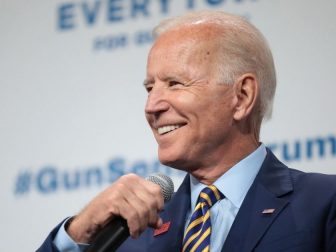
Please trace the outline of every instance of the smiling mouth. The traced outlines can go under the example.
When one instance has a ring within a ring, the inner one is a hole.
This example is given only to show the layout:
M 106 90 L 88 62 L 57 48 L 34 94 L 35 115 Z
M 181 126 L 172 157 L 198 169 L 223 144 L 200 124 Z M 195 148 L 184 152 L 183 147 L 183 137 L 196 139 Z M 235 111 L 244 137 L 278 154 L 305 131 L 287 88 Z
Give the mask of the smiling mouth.
M 183 126 L 184 125 L 166 125 L 168 126 L 159 127 L 158 129 L 158 133 L 161 135 L 166 134 L 175 130 Z

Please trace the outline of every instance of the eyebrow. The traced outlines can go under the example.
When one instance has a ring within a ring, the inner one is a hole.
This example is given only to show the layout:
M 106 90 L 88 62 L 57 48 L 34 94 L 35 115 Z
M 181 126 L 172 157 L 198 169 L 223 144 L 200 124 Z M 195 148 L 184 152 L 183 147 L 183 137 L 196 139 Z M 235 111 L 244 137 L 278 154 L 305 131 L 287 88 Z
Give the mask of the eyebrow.
M 143 82 L 143 86 L 146 86 L 154 82 L 153 80 L 146 78 Z
M 180 80 L 178 79 L 184 80 L 185 78 L 181 76 L 178 76 L 174 77 L 176 76 L 172 77 L 168 76 L 163 78 L 162 77 L 161 81 L 166 82 Z M 149 84 L 151 84 L 155 82 L 154 80 L 147 78 L 149 79 L 145 79 L 143 83 L 144 85 Z
M 167 77 L 169 76 L 162 78 L 163 83 L 164 82 L 175 81 L 181 80 L 182 81 L 187 81 L 184 79 L 186 78 L 182 76 L 172 77 Z M 156 81 L 152 78 L 146 78 L 143 82 L 143 86 L 147 86 L 148 85 L 156 83 L 154 82 Z

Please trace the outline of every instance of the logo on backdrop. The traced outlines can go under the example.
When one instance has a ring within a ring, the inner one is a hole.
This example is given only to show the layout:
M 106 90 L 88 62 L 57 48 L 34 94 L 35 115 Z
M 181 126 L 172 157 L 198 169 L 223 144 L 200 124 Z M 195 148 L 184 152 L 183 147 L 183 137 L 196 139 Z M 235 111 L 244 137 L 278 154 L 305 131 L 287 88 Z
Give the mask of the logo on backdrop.
M 101 166 L 95 165 L 97 166 L 82 167 L 75 170 L 69 170 L 61 169 L 56 166 L 49 165 L 34 171 L 28 169 L 22 170 L 18 174 L 14 183 L 14 194 L 18 196 L 21 195 L 26 195 L 34 191 L 43 194 L 50 194 L 65 191 L 73 191 L 87 188 L 91 188 L 109 184 L 118 179 L 119 177 L 128 173 L 134 173 L 143 177 L 146 177 L 155 173 L 162 173 L 172 177 L 183 176 L 184 172 L 173 169 L 163 165 L 157 160 L 150 162 L 142 160 L 129 164 L 125 158 L 120 157 L 111 160 L 105 165 Z
M 116 158 L 111 160 L 104 166 L 96 166 L 86 167 L 75 170 L 64 170 L 60 169 L 55 166 L 46 166 L 34 171 L 27 169 L 22 170 L 17 176 L 14 182 L 14 195 L 19 196 L 26 195 L 34 191 L 43 194 L 52 194 L 63 191 L 73 191 L 105 185 L 111 183 L 121 176 L 128 173 L 134 173 L 144 177 L 154 173 L 163 173 L 173 177 L 183 177 L 185 173 L 168 167 L 163 165 L 157 160 L 150 162 L 140 160 L 128 165 L 126 158 Z M 277 156 L 287 164 L 294 162 L 305 162 L 328 159 L 332 158 L 336 158 L 336 135 L 331 135 L 324 137 L 312 137 L 299 140 L 278 142 L 280 143 L 267 144 L 267 147 L 271 149 Z
M 268 146 L 280 159 L 287 163 L 297 161 L 310 161 L 328 158 L 332 157 L 336 158 L 336 135 L 330 135 L 326 137 L 307 138 L 302 140 L 296 140 L 291 142 L 287 142 L 270 144 Z
M 118 49 L 123 49 L 133 45 L 138 46 L 151 43 L 153 39 L 151 33 L 152 27 L 142 28 L 130 33 L 129 30 L 132 30 L 132 26 L 138 26 L 139 22 L 148 23 L 148 20 L 156 18 L 161 19 L 167 17 L 171 13 L 178 7 L 182 10 L 187 11 L 208 8 L 218 8 L 223 7 L 226 3 L 241 4 L 254 2 L 258 0 L 183 0 L 179 1 L 165 0 L 112 0 L 78 1 L 72 0 L 59 4 L 56 8 L 56 24 L 57 30 L 63 33 L 74 32 L 80 29 L 86 29 L 90 30 L 108 26 L 115 30 L 124 30 L 121 32 L 114 32 L 111 34 L 95 36 L 92 40 L 92 51 L 110 51 Z M 243 16 L 249 17 L 248 13 Z

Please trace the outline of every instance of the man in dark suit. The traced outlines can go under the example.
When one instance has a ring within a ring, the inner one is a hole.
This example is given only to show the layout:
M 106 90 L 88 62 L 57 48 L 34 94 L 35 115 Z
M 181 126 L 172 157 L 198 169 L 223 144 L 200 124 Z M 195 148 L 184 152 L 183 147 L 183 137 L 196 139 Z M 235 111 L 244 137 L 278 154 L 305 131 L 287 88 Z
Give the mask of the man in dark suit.
M 156 40 L 148 56 L 146 80 L 144 84 L 148 92 L 148 98 L 145 110 L 147 120 L 158 143 L 158 155 L 162 163 L 177 169 L 186 170 L 188 174 L 171 201 L 164 205 L 159 187 L 133 174 L 122 177 L 90 202 L 79 214 L 56 227 L 38 251 L 83 251 L 105 224 L 119 216 L 126 219 L 132 237 L 122 244 L 118 251 L 289 251 L 303 252 L 316 251 L 336 251 L 336 177 L 331 175 L 309 174 L 290 169 L 280 162 L 259 140 L 260 127 L 263 120 L 270 116 L 276 83 L 275 70 L 272 55 L 266 41 L 258 30 L 242 18 L 220 12 L 207 11 L 190 14 L 163 22 L 155 30 Z

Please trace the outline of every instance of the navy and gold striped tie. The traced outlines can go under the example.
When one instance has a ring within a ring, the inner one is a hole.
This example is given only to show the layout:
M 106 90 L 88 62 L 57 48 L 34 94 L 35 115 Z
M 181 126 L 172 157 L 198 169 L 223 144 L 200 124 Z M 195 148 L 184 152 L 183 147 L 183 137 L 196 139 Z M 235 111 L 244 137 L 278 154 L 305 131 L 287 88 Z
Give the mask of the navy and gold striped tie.
M 211 220 L 210 217 L 210 208 L 219 200 L 224 198 L 224 196 L 214 185 L 210 185 L 212 186 L 205 187 L 201 192 L 198 199 L 198 202 L 193 213 L 188 226 L 185 232 L 185 235 L 183 241 L 183 247 L 182 252 L 206 252 L 210 251 Z

